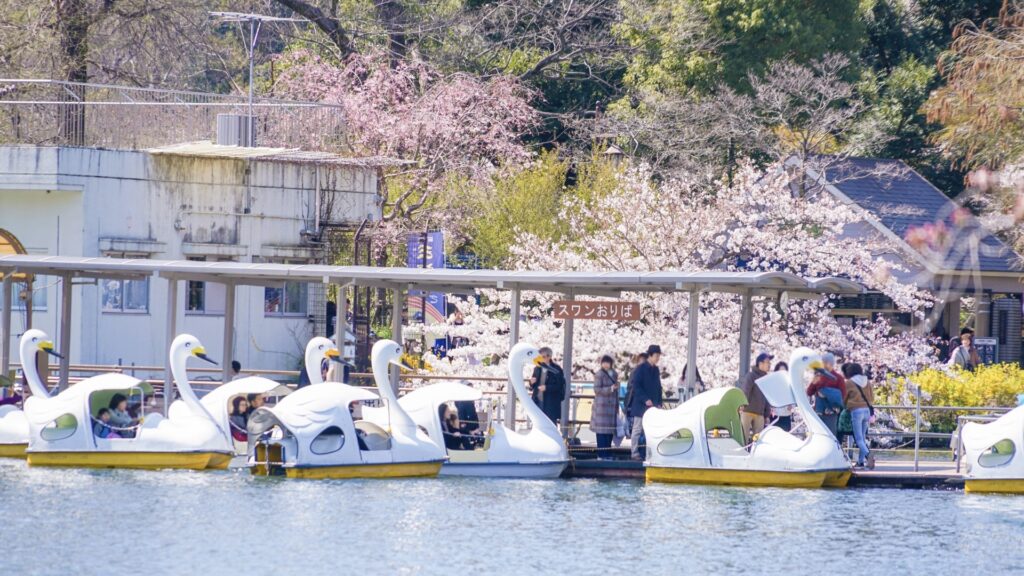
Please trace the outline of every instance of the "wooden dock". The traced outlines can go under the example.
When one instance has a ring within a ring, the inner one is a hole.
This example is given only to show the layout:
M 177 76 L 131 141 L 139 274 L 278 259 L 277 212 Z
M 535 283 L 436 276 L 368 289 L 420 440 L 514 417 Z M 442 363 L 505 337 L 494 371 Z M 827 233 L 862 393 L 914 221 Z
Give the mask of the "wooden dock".
M 955 463 L 940 461 L 921 461 L 916 472 L 912 461 L 900 460 L 879 460 L 874 470 L 858 470 L 854 472 L 848 486 L 860 488 L 888 488 L 953 490 L 962 489 L 964 484 L 962 476 L 956 472 Z M 644 480 L 645 476 L 643 463 L 626 459 L 605 460 L 587 459 L 572 459 L 562 477 L 571 478 L 623 479 Z

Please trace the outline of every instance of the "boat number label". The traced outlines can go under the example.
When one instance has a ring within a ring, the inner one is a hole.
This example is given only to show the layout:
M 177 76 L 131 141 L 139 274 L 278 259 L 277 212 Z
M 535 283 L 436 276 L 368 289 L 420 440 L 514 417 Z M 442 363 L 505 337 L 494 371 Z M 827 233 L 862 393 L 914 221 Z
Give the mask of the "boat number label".
M 554 302 L 554 319 L 561 319 L 601 320 L 618 321 L 635 321 L 640 319 L 640 306 L 638 302 L 620 301 L 592 301 L 570 300 L 559 300 Z

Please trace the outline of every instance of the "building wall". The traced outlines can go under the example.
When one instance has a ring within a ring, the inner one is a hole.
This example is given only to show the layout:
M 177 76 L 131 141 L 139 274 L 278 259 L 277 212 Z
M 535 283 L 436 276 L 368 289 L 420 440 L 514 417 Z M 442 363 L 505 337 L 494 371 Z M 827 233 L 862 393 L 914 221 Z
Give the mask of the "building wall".
M 304 242 L 301 232 L 315 229 L 318 188 L 321 220 L 343 223 L 378 217 L 376 172 L 371 168 L 215 158 L 81 148 L 0 147 L 0 226 L 13 232 L 32 252 L 84 256 L 122 255 L 163 259 L 204 258 L 210 260 L 316 262 L 322 257 L 320 247 Z M 146 312 L 111 312 L 101 310 L 102 284 L 74 288 L 72 363 L 116 363 L 163 366 L 166 354 L 167 280 L 155 277 L 149 280 L 149 304 Z M 248 368 L 291 369 L 297 368 L 303 345 L 314 333 L 310 308 L 305 315 L 277 317 L 264 314 L 264 287 L 237 288 L 235 358 Z M 182 281 L 178 291 L 178 330 L 199 336 L 212 357 L 230 362 L 222 347 L 223 313 L 205 314 L 186 312 L 187 285 Z M 48 287 L 48 309 L 33 316 L 34 324 L 57 338 L 59 287 Z M 322 302 L 322 286 L 308 287 L 308 302 Z M 16 335 L 25 329 L 15 321 Z

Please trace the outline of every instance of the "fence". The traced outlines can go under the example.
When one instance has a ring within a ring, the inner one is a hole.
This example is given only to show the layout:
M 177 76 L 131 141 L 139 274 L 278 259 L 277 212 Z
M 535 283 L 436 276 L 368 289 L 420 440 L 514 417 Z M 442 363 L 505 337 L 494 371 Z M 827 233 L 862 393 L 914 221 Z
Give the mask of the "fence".
M 142 149 L 192 141 L 215 141 L 217 114 L 247 114 L 248 104 L 245 96 L 34 79 L 0 79 L 0 143 L 15 144 L 82 146 L 122 149 Z M 342 144 L 344 121 L 341 107 L 316 103 L 257 98 L 252 103 L 257 145 L 338 151 Z

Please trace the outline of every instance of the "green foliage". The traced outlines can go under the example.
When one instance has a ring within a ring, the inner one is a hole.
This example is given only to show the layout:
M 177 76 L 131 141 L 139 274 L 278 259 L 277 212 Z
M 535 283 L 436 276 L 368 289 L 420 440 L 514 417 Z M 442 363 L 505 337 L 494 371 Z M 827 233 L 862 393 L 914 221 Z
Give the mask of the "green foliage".
M 517 233 L 529 233 L 544 239 L 557 240 L 566 232 L 565 227 L 558 217 L 562 204 L 569 163 L 559 158 L 556 152 L 543 152 L 535 162 L 520 172 L 497 179 L 493 193 L 482 199 L 478 214 L 471 224 L 472 249 L 487 265 L 499 265 L 506 260 Z
M 984 365 L 972 372 L 955 369 L 950 372 L 940 369 L 927 369 L 903 378 L 894 379 L 879 388 L 876 392 L 876 404 L 914 405 L 914 391 L 907 383 L 919 385 L 924 393 L 922 399 L 922 406 L 1012 407 L 1017 405 L 1017 395 L 1024 392 L 1024 370 L 1017 364 L 1005 364 Z M 931 431 L 949 432 L 955 429 L 957 416 L 967 412 L 944 412 L 938 413 L 925 411 L 925 415 L 931 423 Z M 898 414 L 904 424 L 912 423 L 913 415 Z
M 803 64 L 829 53 L 853 54 L 863 44 L 864 26 L 859 14 L 859 0 L 645 0 L 624 9 L 624 21 L 617 29 L 620 36 L 638 52 L 629 67 L 625 80 L 634 88 L 678 91 L 690 87 L 707 89 L 720 82 L 742 91 L 749 90 L 748 74 L 762 75 L 772 62 L 789 59 Z

